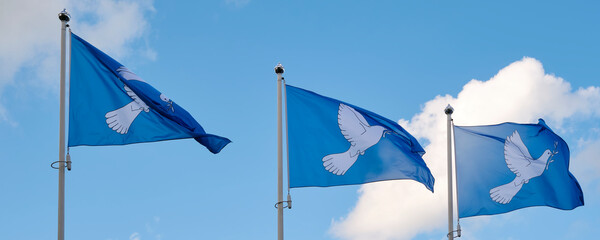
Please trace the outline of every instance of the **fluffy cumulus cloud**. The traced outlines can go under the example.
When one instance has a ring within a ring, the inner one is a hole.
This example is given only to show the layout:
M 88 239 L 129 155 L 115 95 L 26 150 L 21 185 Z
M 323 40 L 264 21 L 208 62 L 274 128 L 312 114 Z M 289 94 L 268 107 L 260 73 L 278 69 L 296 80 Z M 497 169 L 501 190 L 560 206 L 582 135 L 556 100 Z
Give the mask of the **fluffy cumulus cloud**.
M 504 122 L 536 122 L 541 116 L 552 126 L 560 126 L 566 120 L 575 116 L 581 117 L 596 118 L 600 116 L 600 87 L 572 89 L 570 83 L 559 77 L 545 73 L 542 65 L 538 60 L 528 57 L 507 66 L 487 81 L 472 80 L 465 85 L 457 97 L 449 96 L 438 96 L 425 104 L 421 112 L 409 120 L 402 120 L 398 122 L 419 139 L 426 139 L 430 144 L 425 147 L 426 153 L 424 158 L 436 179 L 435 193 L 428 192 L 419 182 L 404 180 L 362 185 L 359 191 L 359 199 L 356 205 L 346 217 L 334 221 L 330 230 L 334 236 L 344 239 L 363 240 L 409 239 L 420 233 L 446 228 L 447 214 L 447 190 L 446 117 L 443 110 L 450 103 L 455 109 L 453 116 L 456 125 L 473 125 L 492 124 Z M 592 141 L 582 150 L 580 155 L 597 155 L 600 141 Z M 600 167 L 596 162 L 594 170 L 589 170 L 591 175 L 600 173 Z
M 154 12 L 152 0 L 3 0 L 0 4 L 0 28 L 3 32 L 3 36 L 0 40 L 0 122 L 7 121 L 7 111 L 2 102 L 3 92 L 8 85 L 18 85 L 27 84 L 44 88 L 58 89 L 58 83 L 60 59 L 60 24 L 57 15 L 63 8 L 67 8 L 72 17 L 71 25 L 74 31 L 78 34 L 115 57 L 120 58 L 136 53 L 151 59 L 155 58 L 155 53 L 145 44 L 133 44 L 144 40 L 148 34 L 148 16 Z M 20 80 L 18 84 L 14 81 L 17 77 Z

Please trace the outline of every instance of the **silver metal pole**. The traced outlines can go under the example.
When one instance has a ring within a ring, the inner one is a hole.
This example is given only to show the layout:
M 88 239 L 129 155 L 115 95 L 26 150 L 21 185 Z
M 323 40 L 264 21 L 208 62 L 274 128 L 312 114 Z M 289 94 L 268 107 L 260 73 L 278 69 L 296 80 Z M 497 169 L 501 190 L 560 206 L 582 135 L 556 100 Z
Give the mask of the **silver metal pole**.
M 451 124 L 452 120 L 451 116 L 454 110 L 449 104 L 444 111 L 447 116 L 447 145 L 448 143 L 447 150 L 447 159 L 448 189 L 448 236 L 447 234 L 449 240 L 454 240 L 453 219 L 453 189 L 452 185 L 453 181 L 452 168 L 452 141 L 451 143 L 452 138 L 451 131 L 452 129 Z
M 283 79 L 282 75 L 284 71 L 283 65 L 279 64 L 275 68 L 275 73 L 277 74 L 278 98 L 278 104 L 277 108 L 278 112 L 277 114 L 278 122 L 278 186 L 277 190 L 278 194 L 277 206 L 278 216 L 278 240 L 283 240 L 283 165 L 282 161 L 283 156 L 282 135 L 282 83 Z
M 66 32 L 67 24 L 70 20 L 70 16 L 65 8 L 63 11 L 58 14 L 59 19 L 61 22 L 61 61 L 60 84 L 60 108 L 59 115 L 60 113 L 59 132 L 59 172 L 58 209 L 58 240 L 64 240 L 64 204 L 65 172 L 65 96 L 65 85 L 66 63 Z

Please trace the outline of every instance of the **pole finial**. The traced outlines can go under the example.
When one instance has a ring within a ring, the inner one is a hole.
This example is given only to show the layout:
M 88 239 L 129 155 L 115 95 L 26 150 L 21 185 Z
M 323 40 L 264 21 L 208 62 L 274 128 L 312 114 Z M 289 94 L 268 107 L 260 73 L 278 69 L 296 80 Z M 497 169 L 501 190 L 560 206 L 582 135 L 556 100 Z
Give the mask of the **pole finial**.
M 454 110 L 452 106 L 449 104 L 448 105 L 444 110 L 445 114 L 450 115 L 452 114 Z
M 278 63 L 275 68 L 275 72 L 276 74 L 280 74 L 284 73 L 284 69 L 282 65 L 279 63 Z
M 69 22 L 70 18 L 70 14 L 65 10 L 67 9 L 63 9 L 58 15 L 60 21 Z

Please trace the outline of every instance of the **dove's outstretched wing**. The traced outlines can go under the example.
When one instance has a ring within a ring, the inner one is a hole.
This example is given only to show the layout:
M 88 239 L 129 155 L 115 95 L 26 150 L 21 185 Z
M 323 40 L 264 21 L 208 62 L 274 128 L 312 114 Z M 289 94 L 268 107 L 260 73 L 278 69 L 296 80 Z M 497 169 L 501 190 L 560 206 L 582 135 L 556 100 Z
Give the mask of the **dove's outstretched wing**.
M 132 123 L 135 119 L 142 111 L 149 112 L 149 108 L 128 86 L 123 86 L 127 94 L 133 101 L 122 107 L 116 110 L 107 113 L 105 116 L 108 127 L 117 132 L 121 134 L 127 134 L 130 127 Z
M 326 155 L 322 160 L 326 170 L 336 175 L 344 175 L 349 168 L 355 163 L 360 153 L 360 149 L 358 149 L 357 143 L 362 135 L 367 131 L 367 127 L 369 126 L 363 116 L 352 108 L 340 102 L 338 110 L 338 124 L 342 134 L 351 145 L 347 151 L 342 153 Z
M 149 106 L 138 97 L 129 87 L 125 85 L 124 88 L 127 94 L 133 101 L 137 103 L 137 105 L 141 108 L 146 112 L 150 111 L 149 110 Z
M 520 177 L 522 172 L 526 167 L 530 165 L 533 160 L 527 148 L 523 142 L 517 130 L 511 135 L 506 138 L 504 146 L 504 150 L 505 160 L 509 169 L 518 177 Z
M 358 138 L 365 133 L 367 128 L 369 125 L 366 120 L 362 115 L 352 108 L 340 102 L 338 113 L 338 124 L 342 134 L 351 144 L 351 146 L 355 146 Z
M 363 116 L 353 108 L 340 102 L 338 112 L 338 124 L 342 134 L 351 145 L 347 151 L 342 153 L 326 155 L 322 160 L 325 169 L 336 175 L 344 175 L 347 171 L 356 161 L 359 155 L 362 155 L 369 148 L 378 142 L 382 135 L 384 128 L 380 126 L 371 127 Z
M 491 199 L 500 204 L 506 204 L 510 203 L 514 196 L 518 193 L 525 183 L 533 176 L 532 171 L 536 169 L 530 166 L 533 160 L 527 148 L 523 142 L 519 133 L 515 130 L 512 135 L 508 136 L 505 141 L 504 150 L 505 159 L 507 166 L 516 176 L 512 181 L 506 184 L 495 187 L 489 191 Z
M 144 80 L 134 73 L 127 68 L 123 66 L 121 66 L 116 70 L 121 76 L 127 80 L 135 80 L 143 82 L 145 82 Z
M 134 100 L 128 104 L 116 110 L 107 113 L 105 116 L 108 127 L 120 134 L 127 134 L 130 127 L 132 123 L 142 110 L 142 109 Z

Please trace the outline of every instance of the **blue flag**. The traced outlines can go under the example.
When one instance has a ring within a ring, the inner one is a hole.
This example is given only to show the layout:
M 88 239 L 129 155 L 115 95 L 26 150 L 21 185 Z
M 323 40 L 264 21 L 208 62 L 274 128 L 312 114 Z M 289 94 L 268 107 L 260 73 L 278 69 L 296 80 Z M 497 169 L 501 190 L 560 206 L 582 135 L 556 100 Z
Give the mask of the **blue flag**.
M 488 126 L 454 127 L 456 156 L 458 204 L 459 217 L 500 214 L 531 206 L 548 206 L 565 210 L 571 210 L 584 204 L 582 191 L 576 179 L 569 171 L 569 148 L 562 138 L 557 135 L 540 119 L 538 124 L 524 124 L 506 123 Z
M 317 186 L 321 187 L 342 185 L 359 184 L 378 181 L 400 179 L 412 179 L 424 184 L 429 190 L 433 191 L 434 178 L 422 158 L 424 151 L 417 140 L 395 122 L 353 105 L 292 86 L 286 85 L 287 100 L 289 145 L 289 175 L 290 187 L 300 187 Z
M 155 89 L 131 71 L 75 34 L 71 34 L 71 66 L 69 126 L 69 137 L 68 146 L 81 146 L 120 145 L 136 143 L 188 138 L 193 138 L 206 147 L 213 153 L 217 153 L 231 141 L 222 137 L 206 133 L 199 123 L 185 110 L 168 97 Z

